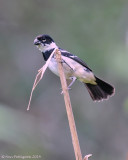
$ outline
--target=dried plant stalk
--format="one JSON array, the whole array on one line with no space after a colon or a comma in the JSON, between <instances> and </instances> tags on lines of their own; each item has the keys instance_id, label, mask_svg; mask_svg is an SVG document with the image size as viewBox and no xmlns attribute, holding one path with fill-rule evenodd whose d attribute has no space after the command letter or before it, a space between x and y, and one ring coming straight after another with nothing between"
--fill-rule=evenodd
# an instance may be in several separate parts
<instances>
[{"instance_id":1,"label":"dried plant stalk","mask_svg":"<svg viewBox=\"0 0 128 160\"><path fill-rule=\"evenodd\" d=\"M65 77L62 63L60 62L62 61L61 56L61 52L58 50L56 50L56 58L58 62L58 69L60 77L62 88L63 93L64 97L65 104L68 118L70 130L72 138L72 141L74 149L76 160L82 160L82 156L81 152L78 138L77 133L77 132L74 119L72 108L70 99L68 91L67 83Z\"/></svg>"},{"instance_id":2,"label":"dried plant stalk","mask_svg":"<svg viewBox=\"0 0 128 160\"><path fill-rule=\"evenodd\" d=\"M33 92L37 85L43 77L44 74L46 70L53 55L56 49L55 48L47 61L43 67L38 70L38 74L36 76L32 89L30 96L30 97L27 109L28 111L30 108L31 101L33 93Z\"/></svg>"}]
</instances>

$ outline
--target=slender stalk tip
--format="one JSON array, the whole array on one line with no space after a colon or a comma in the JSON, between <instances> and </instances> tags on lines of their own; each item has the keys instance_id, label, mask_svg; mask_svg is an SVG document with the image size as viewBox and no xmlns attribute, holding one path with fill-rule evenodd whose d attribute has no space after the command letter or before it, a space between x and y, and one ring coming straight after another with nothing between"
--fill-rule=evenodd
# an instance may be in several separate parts
<instances>
[{"instance_id":1,"label":"slender stalk tip","mask_svg":"<svg viewBox=\"0 0 128 160\"><path fill-rule=\"evenodd\" d=\"M83 160L88 160L88 158L92 156L92 154L88 154L90 155L86 155Z\"/></svg>"}]
</instances>

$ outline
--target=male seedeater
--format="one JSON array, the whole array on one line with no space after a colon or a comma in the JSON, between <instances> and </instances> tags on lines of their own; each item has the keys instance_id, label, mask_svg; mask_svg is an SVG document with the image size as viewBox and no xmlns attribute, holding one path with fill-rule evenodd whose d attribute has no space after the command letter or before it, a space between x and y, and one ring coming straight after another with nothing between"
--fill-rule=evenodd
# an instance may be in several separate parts
<instances>
[{"instance_id":1,"label":"male seedeater","mask_svg":"<svg viewBox=\"0 0 128 160\"><path fill-rule=\"evenodd\" d=\"M68 87L69 89L71 86L75 81L76 80L80 80L78 81L83 82L87 89L93 101L101 101L105 99L107 99L111 96L114 95L115 90L113 86L96 77L93 73L91 69L88 67L86 63L76 56L67 51L62 49L58 47L52 38L48 35L40 35L36 37L34 41L34 45L36 45L38 49L42 52L44 60L47 61L54 49L59 49L61 53L62 57L62 61L65 75L66 79L68 79L72 80ZM57 62L55 57L53 54L53 57L52 57L48 67L53 73L59 76Z\"/></svg>"}]
</instances>

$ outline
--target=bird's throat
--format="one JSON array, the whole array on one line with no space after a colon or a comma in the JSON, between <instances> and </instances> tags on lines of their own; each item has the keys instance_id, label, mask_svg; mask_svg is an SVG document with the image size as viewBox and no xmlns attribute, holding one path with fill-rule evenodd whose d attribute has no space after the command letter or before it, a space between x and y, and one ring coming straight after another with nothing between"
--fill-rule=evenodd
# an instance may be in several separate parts
<instances>
[{"instance_id":1,"label":"bird's throat","mask_svg":"<svg viewBox=\"0 0 128 160\"><path fill-rule=\"evenodd\" d=\"M54 49L52 49L45 52L46 53L42 52L44 60L47 61Z\"/></svg>"}]
</instances>

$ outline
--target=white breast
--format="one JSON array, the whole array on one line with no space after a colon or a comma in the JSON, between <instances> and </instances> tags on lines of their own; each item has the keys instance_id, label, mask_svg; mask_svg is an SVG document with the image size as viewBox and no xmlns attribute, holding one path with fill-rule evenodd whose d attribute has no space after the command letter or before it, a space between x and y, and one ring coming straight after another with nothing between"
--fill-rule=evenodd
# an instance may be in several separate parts
<instances>
[{"instance_id":1,"label":"white breast","mask_svg":"<svg viewBox=\"0 0 128 160\"><path fill-rule=\"evenodd\" d=\"M52 72L58 76L59 76L59 75L58 71L57 66L58 68L56 60L53 58L51 58L51 60L48 67L49 67L49 68Z\"/></svg>"},{"instance_id":2,"label":"white breast","mask_svg":"<svg viewBox=\"0 0 128 160\"><path fill-rule=\"evenodd\" d=\"M49 66L48 66L51 71L58 76L59 76L58 67L56 60L57 59L52 58L49 64ZM70 66L69 66L65 63L63 63L63 67L66 78L67 79L71 77L72 76L72 72L73 72ZM68 61L66 60L70 58L64 57L62 55L63 61L64 59L66 63ZM71 66L73 65L69 63ZM71 61L72 61L72 60L71 59Z\"/></svg>"}]
</instances>

